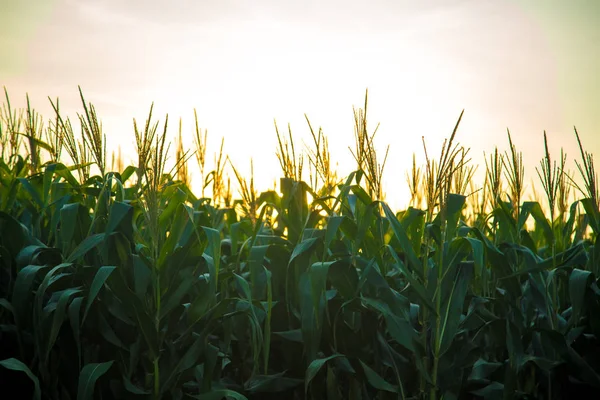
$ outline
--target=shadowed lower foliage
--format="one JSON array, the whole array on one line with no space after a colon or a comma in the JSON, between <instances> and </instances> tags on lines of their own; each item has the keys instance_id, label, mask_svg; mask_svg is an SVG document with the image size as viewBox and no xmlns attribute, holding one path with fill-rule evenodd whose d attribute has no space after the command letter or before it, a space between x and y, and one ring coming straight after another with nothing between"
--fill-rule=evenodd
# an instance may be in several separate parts
<instances>
[{"instance_id":1,"label":"shadowed lower foliage","mask_svg":"<svg viewBox=\"0 0 600 400\"><path fill-rule=\"evenodd\" d=\"M213 171L204 176L207 138L196 125L197 158L202 174L203 193L197 198L188 186L187 155L179 135L175 168L167 174L167 121L161 134L150 112L143 131L135 127L137 165L107 173L103 135L95 109L81 98L85 108L80 120L83 135L76 138L69 122L60 116L58 101L53 103L56 114L47 128L49 143L42 142L43 129L31 110L23 114L11 107L7 94L0 121L0 378L3 392L24 399L414 399L557 399L596 395L600 389L600 241L600 218L593 158L581 145L582 199L568 203L572 177L565 169L565 155L558 164L551 161L544 135L545 156L538 171L549 205L522 200L523 171L520 153L510 141L510 154L493 153L488 162L481 194L472 184L465 194L474 172L465 149L455 141L460 119L436 162L428 156L423 170L415 164L409 180L413 207L394 213L385 202L381 178L385 161L380 165L366 129L366 108L355 113L358 169L340 181L332 170L325 137L310 128L315 147L310 152L312 186L301 180L302 154L297 154L290 129L289 141L278 135L278 155L284 177L277 189L259 193L240 171L234 169L242 198L232 202L226 179L223 141ZM60 163L61 146L66 149L72 164ZM214 189L211 198L203 195L209 185ZM92 175L91 162L101 175ZM22 146L22 135L30 146Z\"/></svg>"}]
</instances>

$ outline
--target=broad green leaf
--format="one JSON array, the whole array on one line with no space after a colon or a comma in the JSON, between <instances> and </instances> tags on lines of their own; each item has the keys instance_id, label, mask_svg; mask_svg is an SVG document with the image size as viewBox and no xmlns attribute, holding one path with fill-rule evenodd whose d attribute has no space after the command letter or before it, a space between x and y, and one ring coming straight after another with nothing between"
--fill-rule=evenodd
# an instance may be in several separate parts
<instances>
[{"instance_id":1,"label":"broad green leaf","mask_svg":"<svg viewBox=\"0 0 600 400\"><path fill-rule=\"evenodd\" d=\"M48 337L48 341L46 345L46 351L44 356L44 360L48 360L49 354L59 334L60 329L62 325L67 314L67 308L72 296L81 292L80 288L71 288L64 290L60 296L53 314L53 318L51 328Z\"/></svg>"},{"instance_id":2,"label":"broad green leaf","mask_svg":"<svg viewBox=\"0 0 600 400\"><path fill-rule=\"evenodd\" d=\"M430 298L429 297L425 288L419 281L417 277L416 279L398 256L395 251L391 246L387 245L385 246L394 259L395 260L394 267L399 270L415 291L419 298L423 301L424 305L428 307L430 311L437 315L436 310Z\"/></svg>"},{"instance_id":3,"label":"broad green leaf","mask_svg":"<svg viewBox=\"0 0 600 400\"><path fill-rule=\"evenodd\" d=\"M320 304L316 308L313 299L313 292L310 275L307 271L301 274L298 284L298 291L300 306L301 322L302 338L305 345L305 350L307 363L317 358L317 353L321 339L321 330L319 322L320 316ZM320 295L318 298L320 303Z\"/></svg>"},{"instance_id":4,"label":"broad green leaf","mask_svg":"<svg viewBox=\"0 0 600 400\"><path fill-rule=\"evenodd\" d=\"M415 252L404 228L386 203L381 202L385 214L389 221L393 231L401 246L406 255L410 270L412 272L416 273L419 278L423 279L421 268L421 263Z\"/></svg>"},{"instance_id":5,"label":"broad green leaf","mask_svg":"<svg viewBox=\"0 0 600 400\"><path fill-rule=\"evenodd\" d=\"M589 224L593 231L596 235L600 235L600 228L599 223L600 225L599 219L600 217L597 205L593 203L595 202L590 198L585 198L580 201L584 207L586 214L589 218Z\"/></svg>"},{"instance_id":6,"label":"broad green leaf","mask_svg":"<svg viewBox=\"0 0 600 400\"><path fill-rule=\"evenodd\" d=\"M507 343L506 343L510 361L510 364L514 372L518 372L519 367L522 365L522 360L524 356L524 352L523 348L522 337L517 327L514 323L507 319L506 322L506 337Z\"/></svg>"},{"instance_id":7,"label":"broad green leaf","mask_svg":"<svg viewBox=\"0 0 600 400\"><path fill-rule=\"evenodd\" d=\"M250 253L248 259L250 274L250 286L252 289L252 294L253 298L262 299L264 298L264 293L266 282L261 280L259 284L259 276L261 276L263 271L263 262L270 245L255 245L250 248Z\"/></svg>"},{"instance_id":8,"label":"broad green leaf","mask_svg":"<svg viewBox=\"0 0 600 400\"><path fill-rule=\"evenodd\" d=\"M502 363L494 362L490 362L480 358L474 364L468 379L469 381L484 382L488 382L490 375L494 372L499 368L502 367Z\"/></svg>"},{"instance_id":9,"label":"broad green leaf","mask_svg":"<svg viewBox=\"0 0 600 400\"><path fill-rule=\"evenodd\" d=\"M161 305L160 315L160 319L167 317L169 313L177 307L182 305L181 301L188 293L193 286L196 282L196 280L192 278L184 278L174 292L169 292L161 301L165 305Z\"/></svg>"},{"instance_id":10,"label":"broad green leaf","mask_svg":"<svg viewBox=\"0 0 600 400\"><path fill-rule=\"evenodd\" d=\"M573 326L577 324L581 315L581 313L585 305L585 296L593 277L592 272L574 268L569 277L569 292L572 309L572 315L569 322L569 325Z\"/></svg>"},{"instance_id":11,"label":"broad green leaf","mask_svg":"<svg viewBox=\"0 0 600 400\"><path fill-rule=\"evenodd\" d=\"M124 171L117 171L122 173L119 175L121 176L121 180L124 184L136 171L136 167L129 165L131 166L127 166Z\"/></svg>"},{"instance_id":12,"label":"broad green leaf","mask_svg":"<svg viewBox=\"0 0 600 400\"><path fill-rule=\"evenodd\" d=\"M10 215L4 212L0 211L0 242L14 257L25 245L32 244L42 245L42 243L38 241L32 240L26 227Z\"/></svg>"},{"instance_id":13,"label":"broad green leaf","mask_svg":"<svg viewBox=\"0 0 600 400\"><path fill-rule=\"evenodd\" d=\"M309 384L316 376L322 367L329 361L336 358L341 357L346 357L341 354L335 354L324 358L316 359L311 362L306 371L305 378L305 396L308 391Z\"/></svg>"},{"instance_id":14,"label":"broad green leaf","mask_svg":"<svg viewBox=\"0 0 600 400\"><path fill-rule=\"evenodd\" d=\"M273 334L282 338L286 340L293 341L291 342L303 343L302 337L302 333L301 329L294 329L294 330L275 332L273 332Z\"/></svg>"},{"instance_id":15,"label":"broad green leaf","mask_svg":"<svg viewBox=\"0 0 600 400\"><path fill-rule=\"evenodd\" d=\"M466 196L457 194L450 193L447 198L446 213L446 240L450 240L454 238L456 233L457 226L460 219L461 213L465 205L466 200Z\"/></svg>"},{"instance_id":16,"label":"broad green leaf","mask_svg":"<svg viewBox=\"0 0 600 400\"><path fill-rule=\"evenodd\" d=\"M111 274L115 270L116 266L103 266L98 269L92 282L87 298L86 305L82 321L82 325L85 321L88 313L91 306L93 302L96 298L100 290L104 285L106 281Z\"/></svg>"},{"instance_id":17,"label":"broad green leaf","mask_svg":"<svg viewBox=\"0 0 600 400\"><path fill-rule=\"evenodd\" d=\"M379 300L365 297L361 299L364 304L379 312L385 319L388 332L393 339L399 344L411 352L416 352L414 343L419 339L416 332L407 320L397 315L395 315L388 305Z\"/></svg>"},{"instance_id":18,"label":"broad green leaf","mask_svg":"<svg viewBox=\"0 0 600 400\"><path fill-rule=\"evenodd\" d=\"M320 238L315 237L305 240L304 240L295 246L289 261L290 266L294 260L303 254L310 253L314 248L320 239Z\"/></svg>"},{"instance_id":19,"label":"broad green leaf","mask_svg":"<svg viewBox=\"0 0 600 400\"><path fill-rule=\"evenodd\" d=\"M31 371L26 365L19 360L14 358L11 358L0 361L0 365L6 368L11 370L24 372L32 381L34 384L34 390L33 399L37 400L41 400L41 393L39 381L38 379Z\"/></svg>"},{"instance_id":20,"label":"broad green leaf","mask_svg":"<svg viewBox=\"0 0 600 400\"><path fill-rule=\"evenodd\" d=\"M143 260L143 256L137 255L133 255L133 265L134 285L134 289L136 294L140 299L144 299L149 286L152 274L151 269Z\"/></svg>"},{"instance_id":21,"label":"broad green leaf","mask_svg":"<svg viewBox=\"0 0 600 400\"><path fill-rule=\"evenodd\" d=\"M544 234L546 240L548 244L554 243L554 234L550 225L541 208L540 204L537 202L533 202L529 201L522 204L518 225L519 229L523 229L526 222L528 216L531 215L539 226L541 227Z\"/></svg>"},{"instance_id":22,"label":"broad green leaf","mask_svg":"<svg viewBox=\"0 0 600 400\"><path fill-rule=\"evenodd\" d=\"M83 297L76 297L69 305L68 312L70 325L72 330L76 345L77 349L78 358L78 362L79 370L81 367L81 348L80 327L80 323L81 307L83 303Z\"/></svg>"},{"instance_id":23,"label":"broad green leaf","mask_svg":"<svg viewBox=\"0 0 600 400\"><path fill-rule=\"evenodd\" d=\"M267 277L267 300L266 309L267 315L265 319L264 326L264 330L263 357L263 371L265 374L268 373L268 365L270 357L271 341L271 326L272 320L273 298L272 277L272 273L264 267L264 272Z\"/></svg>"},{"instance_id":24,"label":"broad green leaf","mask_svg":"<svg viewBox=\"0 0 600 400\"><path fill-rule=\"evenodd\" d=\"M80 231L79 237L86 235L89 228L90 222L89 214L80 203L71 203L63 205L60 209L60 235L62 243L62 249L66 252L71 250L71 244L74 239L75 241L75 235L76 231ZM87 226L83 222L87 219Z\"/></svg>"},{"instance_id":25,"label":"broad green leaf","mask_svg":"<svg viewBox=\"0 0 600 400\"><path fill-rule=\"evenodd\" d=\"M345 300L351 299L355 294L359 279L356 269L349 263L345 261L339 260L330 265L328 273L328 277L331 283Z\"/></svg>"},{"instance_id":26,"label":"broad green leaf","mask_svg":"<svg viewBox=\"0 0 600 400\"><path fill-rule=\"evenodd\" d=\"M108 284L111 290L118 299L120 299L122 305L127 311L129 315L133 317L137 323L137 327L143 335L149 351L152 358L157 357L159 352L158 343L158 332L151 316L149 315L144 303L130 290L118 270L116 274L111 274Z\"/></svg>"},{"instance_id":27,"label":"broad green leaf","mask_svg":"<svg viewBox=\"0 0 600 400\"><path fill-rule=\"evenodd\" d=\"M327 219L327 225L325 237L325 250L327 250L338 232L341 224L346 217L344 216L332 216Z\"/></svg>"},{"instance_id":28,"label":"broad green leaf","mask_svg":"<svg viewBox=\"0 0 600 400\"><path fill-rule=\"evenodd\" d=\"M361 360L359 360L365 374L370 385L379 390L381 390L394 393L398 393L398 388L384 380L381 376Z\"/></svg>"},{"instance_id":29,"label":"broad green leaf","mask_svg":"<svg viewBox=\"0 0 600 400\"><path fill-rule=\"evenodd\" d=\"M129 392L135 395L146 395L150 394L150 391L140 389L139 387L135 386L128 377L124 375L122 376L124 388Z\"/></svg>"},{"instance_id":30,"label":"broad green leaf","mask_svg":"<svg viewBox=\"0 0 600 400\"><path fill-rule=\"evenodd\" d=\"M315 314L318 317L315 321L319 329L322 325L320 311L320 305L325 296L326 282L329 269L334 262L319 262L314 264L310 267L310 271L309 275L311 283L311 296Z\"/></svg>"},{"instance_id":31,"label":"broad green leaf","mask_svg":"<svg viewBox=\"0 0 600 400\"><path fill-rule=\"evenodd\" d=\"M36 189L28 179L24 178L17 178L17 179L30 196L37 206L40 209L44 207L44 203L42 198L39 192L39 189Z\"/></svg>"},{"instance_id":32,"label":"broad green leaf","mask_svg":"<svg viewBox=\"0 0 600 400\"><path fill-rule=\"evenodd\" d=\"M98 329L103 338L108 342L121 349L128 350L127 346L125 346L121 340L117 335L106 319L104 315L100 312L98 315Z\"/></svg>"},{"instance_id":33,"label":"broad green leaf","mask_svg":"<svg viewBox=\"0 0 600 400\"><path fill-rule=\"evenodd\" d=\"M204 354L203 373L202 391L208 391L212 389L212 383L215 379L213 377L219 356L220 351L218 347L212 345L209 342L206 346Z\"/></svg>"},{"instance_id":34,"label":"broad green leaf","mask_svg":"<svg viewBox=\"0 0 600 400\"><path fill-rule=\"evenodd\" d=\"M111 204L110 209L108 221L105 231L105 236L107 237L121 226L124 232L131 233L132 229L131 220L133 216L133 208L131 205L117 201L116 201Z\"/></svg>"},{"instance_id":35,"label":"broad green leaf","mask_svg":"<svg viewBox=\"0 0 600 400\"><path fill-rule=\"evenodd\" d=\"M94 400L94 392L96 381L109 370L113 363L113 360L108 362L100 363L90 363L84 366L80 373L79 378L77 400Z\"/></svg>"},{"instance_id":36,"label":"broad green leaf","mask_svg":"<svg viewBox=\"0 0 600 400\"><path fill-rule=\"evenodd\" d=\"M469 392L477 396L482 397L486 400L498 400L503 399L504 391L505 389L503 384L495 381L482 388L477 390Z\"/></svg>"},{"instance_id":37,"label":"broad green leaf","mask_svg":"<svg viewBox=\"0 0 600 400\"><path fill-rule=\"evenodd\" d=\"M214 279L215 285L218 285L218 279L220 266L221 250L221 243L220 232L215 229L207 227L202 227L208 239L208 245L206 249L208 255L213 258L214 268Z\"/></svg>"},{"instance_id":38,"label":"broad green leaf","mask_svg":"<svg viewBox=\"0 0 600 400\"><path fill-rule=\"evenodd\" d=\"M202 353L203 353L206 347L205 340L207 339L203 336L197 335L197 336L191 345L187 346L187 349L184 355L177 358L175 363L168 369L168 375L165 374L166 379L161 382L161 394L170 391L180 374L181 374L188 369L193 367Z\"/></svg>"},{"instance_id":39,"label":"broad green leaf","mask_svg":"<svg viewBox=\"0 0 600 400\"><path fill-rule=\"evenodd\" d=\"M457 265L455 273L448 275L443 281L441 287L444 294L443 306L440 311L440 316L441 322L439 336L441 339L437 345L440 356L444 354L450 347L458 330L463 310L468 289L470 285L473 269L471 264L465 263L461 263Z\"/></svg>"},{"instance_id":40,"label":"broad green leaf","mask_svg":"<svg viewBox=\"0 0 600 400\"><path fill-rule=\"evenodd\" d=\"M10 312L13 316L14 319L15 317L15 311L13 307L10 302L6 299L4 298L0 298L0 306L4 308Z\"/></svg>"},{"instance_id":41,"label":"broad green leaf","mask_svg":"<svg viewBox=\"0 0 600 400\"><path fill-rule=\"evenodd\" d=\"M251 393L275 393L285 391L300 385L304 382L302 379L296 379L284 376L285 372L281 372L273 375L256 375L249 379L244 385L246 390Z\"/></svg>"},{"instance_id":42,"label":"broad green leaf","mask_svg":"<svg viewBox=\"0 0 600 400\"><path fill-rule=\"evenodd\" d=\"M192 324L200 320L208 311L211 307L215 299L214 294L210 289L211 287L205 279L200 279L197 285L200 291L199 295L193 301L188 308L188 323Z\"/></svg>"},{"instance_id":43,"label":"broad green leaf","mask_svg":"<svg viewBox=\"0 0 600 400\"><path fill-rule=\"evenodd\" d=\"M100 233L89 236L78 245L77 247L67 258L66 262L75 262L101 243L104 241L105 237L104 233Z\"/></svg>"},{"instance_id":44,"label":"broad green leaf","mask_svg":"<svg viewBox=\"0 0 600 400\"><path fill-rule=\"evenodd\" d=\"M159 220L159 226L165 226L169 225L168 221L172 218L179 206L185 201L187 197L186 193L179 188L173 186L168 188L165 192L164 196L168 197L168 201L167 205L160 215Z\"/></svg>"},{"instance_id":45,"label":"broad green leaf","mask_svg":"<svg viewBox=\"0 0 600 400\"><path fill-rule=\"evenodd\" d=\"M48 268L47 266L28 265L19 271L14 285L11 302L16 312L14 315L18 324L23 324L29 314L26 310L32 310L32 304L28 301L31 299L33 290L33 283L39 271Z\"/></svg>"}]
</instances>

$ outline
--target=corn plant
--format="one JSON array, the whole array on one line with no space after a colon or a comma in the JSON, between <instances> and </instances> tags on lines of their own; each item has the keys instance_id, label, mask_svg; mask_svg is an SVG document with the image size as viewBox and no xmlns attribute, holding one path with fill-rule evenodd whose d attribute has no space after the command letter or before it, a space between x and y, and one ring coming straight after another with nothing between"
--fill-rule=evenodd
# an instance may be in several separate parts
<instances>
[{"instance_id":1,"label":"corn plant","mask_svg":"<svg viewBox=\"0 0 600 400\"><path fill-rule=\"evenodd\" d=\"M48 399L433 399L578 398L600 389L598 346L600 338L600 245L598 231L597 182L591 153L586 152L576 131L582 159L576 162L584 183L578 186L567 167L564 153L554 163L544 134L545 155L538 170L548 205L543 207L537 199L523 201L524 167L509 135L510 153L487 156L485 180L481 187L472 183L475 167L456 137L462 113L438 158L431 158L424 144L425 166L417 168L414 157L409 183L412 206L395 212L382 200L381 173L371 135L367 135L365 110L355 113L357 168L340 181L331 169L325 135L310 128L315 147L308 157L318 181L302 181L302 156L296 153L290 129L287 140L277 132L277 154L283 174L278 190L258 191L254 186L252 161L249 179L229 162L239 183L241 199L232 201L227 188L223 142L213 170L201 178L204 186L212 184L212 199L194 195L185 176L188 154L182 151L180 127L175 160L169 163L168 115L162 125L152 120L152 105L144 127L133 126L138 156L135 165L108 170L104 137L94 108L82 98L81 137L75 135L68 119L62 117L57 100L51 101L55 114L43 142L37 113L16 111L7 101L2 108L0 176L0 379L6 392L18 393L19 398ZM197 128L197 159L203 172L207 141ZM71 164L58 159L61 142ZM23 138L35 137L34 146L21 146ZM585 198L572 199L574 185ZM89 173L93 161L102 174ZM41 154L33 169L33 150Z\"/></svg>"}]
</instances>

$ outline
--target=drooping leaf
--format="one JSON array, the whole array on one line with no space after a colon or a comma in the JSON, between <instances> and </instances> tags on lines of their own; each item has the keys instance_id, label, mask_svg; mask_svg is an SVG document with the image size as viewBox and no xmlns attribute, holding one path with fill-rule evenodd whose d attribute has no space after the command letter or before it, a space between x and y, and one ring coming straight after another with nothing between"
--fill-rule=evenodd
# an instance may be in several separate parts
<instances>
[{"instance_id":1,"label":"drooping leaf","mask_svg":"<svg viewBox=\"0 0 600 400\"><path fill-rule=\"evenodd\" d=\"M308 391L308 388L312 379L314 379L322 367L329 361L336 358L341 357L346 357L341 354L335 354L324 358L316 359L311 362L308 367L306 371L305 378L305 395Z\"/></svg>"},{"instance_id":2,"label":"drooping leaf","mask_svg":"<svg viewBox=\"0 0 600 400\"><path fill-rule=\"evenodd\" d=\"M385 214L389 221L393 231L401 246L406 255L410 270L415 273L416 273L419 278L423 279L421 269L421 264L415 252L404 228L398 220L387 204L382 202L381 204Z\"/></svg>"},{"instance_id":3,"label":"drooping leaf","mask_svg":"<svg viewBox=\"0 0 600 400\"><path fill-rule=\"evenodd\" d=\"M80 243L65 261L70 263L76 261L83 256L103 242L106 236L102 233L89 236Z\"/></svg>"},{"instance_id":4,"label":"drooping leaf","mask_svg":"<svg viewBox=\"0 0 600 400\"><path fill-rule=\"evenodd\" d=\"M19 360L14 358L11 358L0 361L0 365L6 368L11 370L24 372L31 380L34 384L34 389L33 400L41 400L41 391L39 381L38 379L31 371L26 365Z\"/></svg>"},{"instance_id":5,"label":"drooping leaf","mask_svg":"<svg viewBox=\"0 0 600 400\"><path fill-rule=\"evenodd\" d=\"M398 388L384 380L381 376L361 360L359 360L365 374L370 385L379 390L381 390L394 393L398 393Z\"/></svg>"},{"instance_id":6,"label":"drooping leaf","mask_svg":"<svg viewBox=\"0 0 600 400\"><path fill-rule=\"evenodd\" d=\"M84 323L88 314L90 308L93 302L96 298L108 278L115 269L115 266L101 266L98 270L94 277L87 298L86 305L82 321L82 325Z\"/></svg>"},{"instance_id":7,"label":"drooping leaf","mask_svg":"<svg viewBox=\"0 0 600 400\"><path fill-rule=\"evenodd\" d=\"M585 296L593 277L592 272L574 268L569 277L569 292L572 309L572 316L569 325L576 325L581 315L581 313L585 305Z\"/></svg>"},{"instance_id":8,"label":"drooping leaf","mask_svg":"<svg viewBox=\"0 0 600 400\"><path fill-rule=\"evenodd\" d=\"M80 373L79 378L77 400L93 400L96 381L109 370L113 363L113 360L108 362L100 363L90 363L84 366Z\"/></svg>"}]
</instances>

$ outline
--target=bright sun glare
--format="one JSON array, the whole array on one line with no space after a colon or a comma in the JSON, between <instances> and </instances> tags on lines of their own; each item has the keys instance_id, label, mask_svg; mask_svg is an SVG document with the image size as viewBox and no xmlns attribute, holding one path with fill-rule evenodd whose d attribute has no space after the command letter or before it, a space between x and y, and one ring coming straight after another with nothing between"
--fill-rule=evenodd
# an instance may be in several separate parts
<instances>
[{"instance_id":1,"label":"bright sun glare","mask_svg":"<svg viewBox=\"0 0 600 400\"><path fill-rule=\"evenodd\" d=\"M473 162L479 164L495 145L507 150L506 127L510 128L516 144L526 152L525 165L531 171L541 156L542 132L547 129L552 149L566 148L574 155L572 125L576 124L592 152L600 145L594 134L600 127L599 115L590 111L600 90L592 68L586 69L589 79L564 73L576 50L580 65L600 65L598 53L592 51L594 32L579 15L580 33L565 30L572 22L557 19L561 11L534 1L521 6L511 1L484 3L431 1L426 4L375 2L366 9L356 1L297 4L267 1L210 6L203 2L188 3L185 9L159 2L142 3L105 0L86 2L63 0L35 13L26 13L24 6L13 5L9 14L28 18L29 33L9 22L0 40L0 46L20 49L13 63L0 65L1 82L20 103L28 91L35 107L48 119L52 112L45 96L60 97L64 113L73 116L81 110L76 87L80 84L88 100L95 104L106 132L110 151L120 146L127 162L133 153L132 117L143 124L151 102L155 102L154 120L169 118L169 138L174 142L181 116L184 141L190 150L193 146L193 109L197 109L200 127L208 130L208 164L224 136L226 154L245 175L253 158L257 187L268 189L281 174L277 166L274 120L285 135L289 123L300 148L311 141L305 113L315 129L322 127L329 140L333 163L339 166L339 176L344 176L355 167L349 148L354 146L352 106L363 107L365 88L369 89L369 132L381 123L375 142L382 155L387 145L391 147L384 174L386 198L395 206L405 205L408 194L404 176L411 166L413 153L423 162L422 136L426 141L430 155L437 156L443 140L449 136L462 109L466 109L457 139L472 151ZM192 175L194 187L200 186L196 175Z\"/></svg>"}]
</instances>

